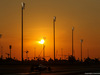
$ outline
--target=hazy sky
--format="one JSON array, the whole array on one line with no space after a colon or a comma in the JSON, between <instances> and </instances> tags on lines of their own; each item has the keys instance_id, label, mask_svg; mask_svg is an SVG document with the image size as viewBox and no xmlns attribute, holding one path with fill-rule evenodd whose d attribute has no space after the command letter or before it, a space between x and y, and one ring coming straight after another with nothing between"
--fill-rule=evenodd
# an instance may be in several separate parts
<instances>
[{"instance_id":1,"label":"hazy sky","mask_svg":"<svg viewBox=\"0 0 100 75\"><path fill-rule=\"evenodd\" d=\"M17 59L21 59L21 2L25 2L24 19L24 58L26 58L26 54L25 51L28 50L29 50L29 54L28 54L31 60L32 57L34 57L34 48L36 48L36 56L39 56L40 53L43 48L44 47L40 44L36 42L40 40L44 37L46 37L45 44L45 56L50 56L45 58L53 57L53 16L56 16L56 57L59 58L60 58L61 52L61 47L63 50L63 54L66 55L71 55L72 45L72 28L74 25L74 54L76 58L80 57L81 46L80 39L83 39L83 58L86 58L88 55L88 50L89 52L89 56L92 58L99 58L100 56L100 29L99 31L100 25L100 0L0 0L0 34L2 34L2 38L0 38L0 46L3 46L3 53L4 57L6 57L8 56L4 53L9 53L9 45L12 45L12 57L16 57ZM43 55L42 53L41 56ZM1 47L0 49L1 51Z\"/></svg>"}]
</instances>

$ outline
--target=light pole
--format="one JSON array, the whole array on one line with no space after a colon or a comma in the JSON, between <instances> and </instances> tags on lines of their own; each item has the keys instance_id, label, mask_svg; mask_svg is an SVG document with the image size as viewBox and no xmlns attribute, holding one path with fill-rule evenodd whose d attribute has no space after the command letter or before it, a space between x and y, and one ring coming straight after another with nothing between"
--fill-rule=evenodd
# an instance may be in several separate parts
<instances>
[{"instance_id":1,"label":"light pole","mask_svg":"<svg viewBox=\"0 0 100 75\"><path fill-rule=\"evenodd\" d=\"M45 43L44 45L46 38L47 37L43 37L44 41L43 46L43 57L45 60Z\"/></svg>"},{"instance_id":2,"label":"light pole","mask_svg":"<svg viewBox=\"0 0 100 75\"><path fill-rule=\"evenodd\" d=\"M9 53L5 53L8 55L8 59L10 54Z\"/></svg>"},{"instance_id":3,"label":"light pole","mask_svg":"<svg viewBox=\"0 0 100 75\"><path fill-rule=\"evenodd\" d=\"M36 48L34 46L34 61L36 58Z\"/></svg>"},{"instance_id":4,"label":"light pole","mask_svg":"<svg viewBox=\"0 0 100 75\"><path fill-rule=\"evenodd\" d=\"M3 57L3 47L1 45L1 60Z\"/></svg>"},{"instance_id":5,"label":"light pole","mask_svg":"<svg viewBox=\"0 0 100 75\"><path fill-rule=\"evenodd\" d=\"M54 61L55 59L55 23L56 19L55 15L53 21L53 25L54 37Z\"/></svg>"},{"instance_id":6,"label":"light pole","mask_svg":"<svg viewBox=\"0 0 100 75\"><path fill-rule=\"evenodd\" d=\"M1 58L2 60L3 54L2 48L3 48L1 45ZM0 39L2 36L2 34L0 34Z\"/></svg>"},{"instance_id":7,"label":"light pole","mask_svg":"<svg viewBox=\"0 0 100 75\"><path fill-rule=\"evenodd\" d=\"M27 49L26 54L26 59L28 60L29 57L28 56L29 51Z\"/></svg>"},{"instance_id":8,"label":"light pole","mask_svg":"<svg viewBox=\"0 0 100 75\"><path fill-rule=\"evenodd\" d=\"M9 44L10 54L10 59L11 57L11 50L12 46L10 45Z\"/></svg>"},{"instance_id":9,"label":"light pole","mask_svg":"<svg viewBox=\"0 0 100 75\"><path fill-rule=\"evenodd\" d=\"M82 61L82 45L83 39L79 40L81 41L81 63Z\"/></svg>"},{"instance_id":10,"label":"light pole","mask_svg":"<svg viewBox=\"0 0 100 75\"><path fill-rule=\"evenodd\" d=\"M88 51L88 59L89 57L89 49Z\"/></svg>"},{"instance_id":11,"label":"light pole","mask_svg":"<svg viewBox=\"0 0 100 75\"><path fill-rule=\"evenodd\" d=\"M72 57L73 55L73 35L74 27L72 27Z\"/></svg>"},{"instance_id":12,"label":"light pole","mask_svg":"<svg viewBox=\"0 0 100 75\"><path fill-rule=\"evenodd\" d=\"M44 43L46 38L45 37L40 41L38 42L41 44L43 44L43 57L45 60L45 47Z\"/></svg>"},{"instance_id":13,"label":"light pole","mask_svg":"<svg viewBox=\"0 0 100 75\"><path fill-rule=\"evenodd\" d=\"M62 59L63 61L63 48L61 48L61 53Z\"/></svg>"},{"instance_id":14,"label":"light pole","mask_svg":"<svg viewBox=\"0 0 100 75\"><path fill-rule=\"evenodd\" d=\"M2 36L2 34L0 34L0 39Z\"/></svg>"},{"instance_id":15,"label":"light pole","mask_svg":"<svg viewBox=\"0 0 100 75\"><path fill-rule=\"evenodd\" d=\"M43 57L45 60L45 45L43 43Z\"/></svg>"},{"instance_id":16,"label":"light pole","mask_svg":"<svg viewBox=\"0 0 100 75\"><path fill-rule=\"evenodd\" d=\"M23 61L23 9L25 9L25 3L24 2L20 3L22 4L22 63Z\"/></svg>"}]
</instances>

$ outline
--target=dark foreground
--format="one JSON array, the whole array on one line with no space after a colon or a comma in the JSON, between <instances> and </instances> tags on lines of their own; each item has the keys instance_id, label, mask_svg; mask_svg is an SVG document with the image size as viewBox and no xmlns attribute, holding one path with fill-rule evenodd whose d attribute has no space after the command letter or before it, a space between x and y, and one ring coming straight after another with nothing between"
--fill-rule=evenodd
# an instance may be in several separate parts
<instances>
[{"instance_id":1,"label":"dark foreground","mask_svg":"<svg viewBox=\"0 0 100 75\"><path fill-rule=\"evenodd\" d=\"M61 66L51 66L51 69L53 70L49 71L44 71L38 72L40 71L31 72L30 68L32 67L29 65L0 65L0 75L93 75L89 73L95 73L100 74L99 71L100 73L100 65L90 65L84 66L72 65L68 65L64 66L63 64L63 66L59 65Z\"/></svg>"}]
</instances>

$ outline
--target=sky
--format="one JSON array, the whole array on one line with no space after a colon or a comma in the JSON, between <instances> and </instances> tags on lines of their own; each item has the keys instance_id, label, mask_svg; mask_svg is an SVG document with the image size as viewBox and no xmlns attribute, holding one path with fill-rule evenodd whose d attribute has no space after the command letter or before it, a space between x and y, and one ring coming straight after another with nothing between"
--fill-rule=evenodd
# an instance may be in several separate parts
<instances>
[{"instance_id":1,"label":"sky","mask_svg":"<svg viewBox=\"0 0 100 75\"><path fill-rule=\"evenodd\" d=\"M25 8L23 12L24 13L23 17L24 19L23 23L24 29L24 59L26 58L26 54L25 51L29 51L28 55L30 60L31 59L34 57L34 52L36 49L36 54L37 58L40 54L41 58L43 55L44 54L40 52L43 50L43 45L42 45L36 42L39 41L44 37L46 37L45 42L45 53L46 59L53 58L53 17L56 16L55 29L55 43L56 49L55 47L56 53L56 58L60 58L63 52L63 59L66 58L65 55L71 55L72 51L72 27L74 27L73 37L74 39L73 43L74 47L74 55L76 58L77 59L79 58L80 60L81 52L81 44L80 39L83 39L82 48L83 55L83 59L87 57L89 55L90 58L100 58L100 29L99 31L100 25L100 1L98 0L0 0L0 34L2 34L2 36L0 39L0 44L3 48L2 47L3 53L3 57L5 58L10 51L9 49L9 45L12 45L12 58L14 58L14 57L19 60L21 60L21 2L24 2L25 4ZM1 47L0 48L0 56L1 54Z\"/></svg>"}]
</instances>

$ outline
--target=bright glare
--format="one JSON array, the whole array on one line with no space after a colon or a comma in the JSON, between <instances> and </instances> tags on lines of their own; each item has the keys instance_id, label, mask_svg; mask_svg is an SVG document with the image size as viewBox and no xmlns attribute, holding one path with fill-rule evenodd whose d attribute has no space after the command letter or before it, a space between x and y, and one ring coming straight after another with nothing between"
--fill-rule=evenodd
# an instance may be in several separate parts
<instances>
[{"instance_id":1,"label":"bright glare","mask_svg":"<svg viewBox=\"0 0 100 75\"><path fill-rule=\"evenodd\" d=\"M43 40L39 41L40 44L44 44L45 41L42 39Z\"/></svg>"}]
</instances>

